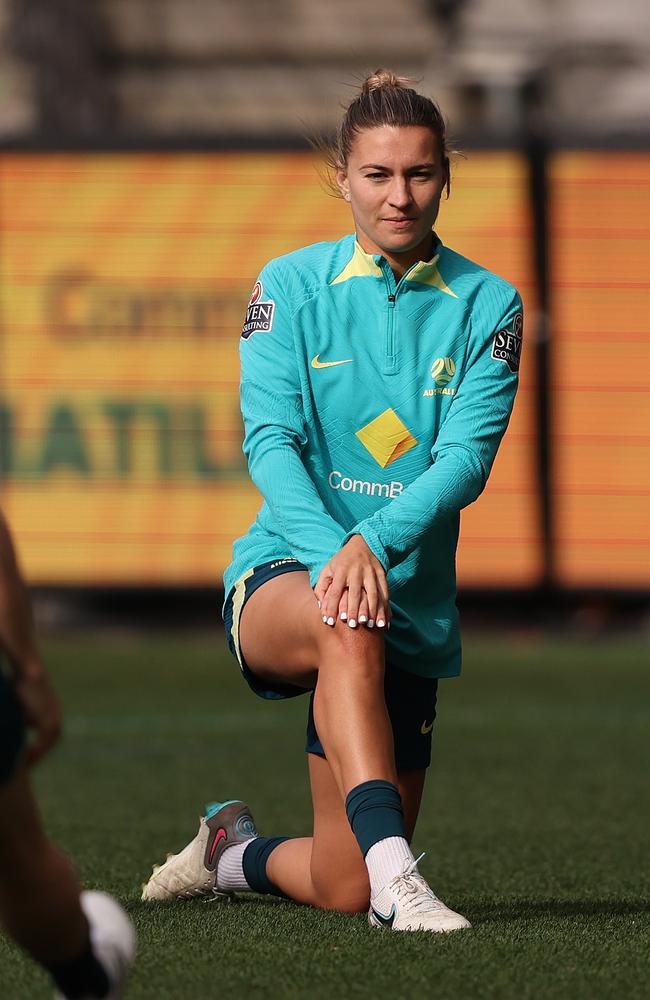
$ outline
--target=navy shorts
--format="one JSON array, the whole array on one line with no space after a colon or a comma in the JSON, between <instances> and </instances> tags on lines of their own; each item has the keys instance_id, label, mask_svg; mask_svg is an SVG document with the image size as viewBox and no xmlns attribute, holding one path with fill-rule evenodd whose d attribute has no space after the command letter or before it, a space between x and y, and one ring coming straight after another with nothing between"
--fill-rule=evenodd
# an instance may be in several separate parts
<instances>
[{"instance_id":1,"label":"navy shorts","mask_svg":"<svg viewBox=\"0 0 650 1000\"><path fill-rule=\"evenodd\" d=\"M15 692L12 684L3 672L0 663L0 786L4 785L14 774L20 756L25 742L25 726L22 708Z\"/></svg>"},{"instance_id":2,"label":"navy shorts","mask_svg":"<svg viewBox=\"0 0 650 1000\"><path fill-rule=\"evenodd\" d=\"M387 661L384 684L386 703L393 731L396 763L399 770L421 769L428 767L431 760L432 730L436 714L437 678L424 678L402 669L393 663ZM260 697L270 700L283 699L309 693L310 697L307 727L306 752L326 757L317 732L313 715L313 703L314 693L296 685L278 683L272 686L256 677L245 662L239 643L239 623L242 610L250 596L267 581L286 572L307 571L305 566L296 559L280 559L260 565L243 574L227 596L224 606L224 621L229 649L238 661L244 677L252 690Z\"/></svg>"}]
</instances>

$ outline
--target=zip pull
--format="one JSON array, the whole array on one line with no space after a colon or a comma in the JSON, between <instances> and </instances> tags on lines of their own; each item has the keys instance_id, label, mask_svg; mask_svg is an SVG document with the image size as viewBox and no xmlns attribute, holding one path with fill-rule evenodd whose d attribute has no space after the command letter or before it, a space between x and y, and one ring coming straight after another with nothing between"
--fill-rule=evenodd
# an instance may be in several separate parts
<instances>
[{"instance_id":1,"label":"zip pull","mask_svg":"<svg viewBox=\"0 0 650 1000\"><path fill-rule=\"evenodd\" d=\"M392 305L396 304L395 303L396 298L395 294L389 294L388 297L388 302Z\"/></svg>"}]
</instances>

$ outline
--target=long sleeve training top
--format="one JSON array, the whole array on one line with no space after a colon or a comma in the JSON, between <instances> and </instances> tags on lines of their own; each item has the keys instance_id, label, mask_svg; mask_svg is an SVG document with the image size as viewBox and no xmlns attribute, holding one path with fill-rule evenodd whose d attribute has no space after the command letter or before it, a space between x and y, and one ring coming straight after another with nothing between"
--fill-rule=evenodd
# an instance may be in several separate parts
<instances>
[{"instance_id":1,"label":"long sleeve training top","mask_svg":"<svg viewBox=\"0 0 650 1000\"><path fill-rule=\"evenodd\" d=\"M360 534L387 571L393 617L386 639L388 658L402 668L424 676L453 676L460 671L460 640L456 607L455 561L460 510L477 499L485 485L511 412L517 385L522 338L522 303L512 285L436 241L433 259L415 263L398 282L384 257L366 254L351 234L336 242L315 244L270 262L261 273L248 306L241 342L241 406L245 428L244 450L252 478L265 500L249 532L235 542L232 562L225 574L226 594L254 565L293 557L306 565L313 586L326 562L354 534Z\"/></svg>"}]
</instances>

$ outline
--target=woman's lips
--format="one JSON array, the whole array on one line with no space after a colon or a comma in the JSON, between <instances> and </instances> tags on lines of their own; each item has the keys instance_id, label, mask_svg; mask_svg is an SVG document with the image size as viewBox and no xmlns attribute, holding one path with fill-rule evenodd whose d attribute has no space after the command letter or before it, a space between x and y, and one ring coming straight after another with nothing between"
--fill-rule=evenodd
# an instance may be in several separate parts
<instances>
[{"instance_id":1,"label":"woman's lips","mask_svg":"<svg viewBox=\"0 0 650 1000\"><path fill-rule=\"evenodd\" d=\"M414 224L416 220L411 218L385 218L383 221L395 229L400 230L409 228Z\"/></svg>"}]
</instances>

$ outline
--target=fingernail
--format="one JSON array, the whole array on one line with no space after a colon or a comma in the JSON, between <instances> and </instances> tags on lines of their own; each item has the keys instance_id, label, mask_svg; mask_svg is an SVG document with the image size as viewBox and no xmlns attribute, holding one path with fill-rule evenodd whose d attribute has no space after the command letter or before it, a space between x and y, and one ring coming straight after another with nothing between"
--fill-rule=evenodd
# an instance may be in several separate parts
<instances>
[{"instance_id":1,"label":"fingernail","mask_svg":"<svg viewBox=\"0 0 650 1000\"><path fill-rule=\"evenodd\" d=\"M348 623L349 627L352 628L356 628L357 623L355 619L350 619Z\"/></svg>"},{"instance_id":2,"label":"fingernail","mask_svg":"<svg viewBox=\"0 0 650 1000\"><path fill-rule=\"evenodd\" d=\"M327 624L331 626L333 626L335 623L335 619L332 617L328 617L327 620Z\"/></svg>"},{"instance_id":3,"label":"fingernail","mask_svg":"<svg viewBox=\"0 0 650 1000\"><path fill-rule=\"evenodd\" d=\"M366 623L367 621L367 616L361 615L359 617L359 622L362 623Z\"/></svg>"},{"instance_id":4,"label":"fingernail","mask_svg":"<svg viewBox=\"0 0 650 1000\"><path fill-rule=\"evenodd\" d=\"M317 603L319 610L321 607L321 603L319 599L317 602Z\"/></svg>"},{"instance_id":5,"label":"fingernail","mask_svg":"<svg viewBox=\"0 0 650 1000\"><path fill-rule=\"evenodd\" d=\"M378 619L376 625L377 623L377 627L380 628L384 627L385 623L384 620L380 619Z\"/></svg>"},{"instance_id":6,"label":"fingernail","mask_svg":"<svg viewBox=\"0 0 650 1000\"><path fill-rule=\"evenodd\" d=\"M327 623L327 616L323 615L322 618L323 623Z\"/></svg>"},{"instance_id":7,"label":"fingernail","mask_svg":"<svg viewBox=\"0 0 650 1000\"><path fill-rule=\"evenodd\" d=\"M340 614L340 618L342 621L346 621L347 619L347 613L345 612L341 612Z\"/></svg>"},{"instance_id":8,"label":"fingernail","mask_svg":"<svg viewBox=\"0 0 650 1000\"><path fill-rule=\"evenodd\" d=\"M373 628L375 626L375 622L373 619L369 619L367 624L369 628Z\"/></svg>"}]
</instances>

